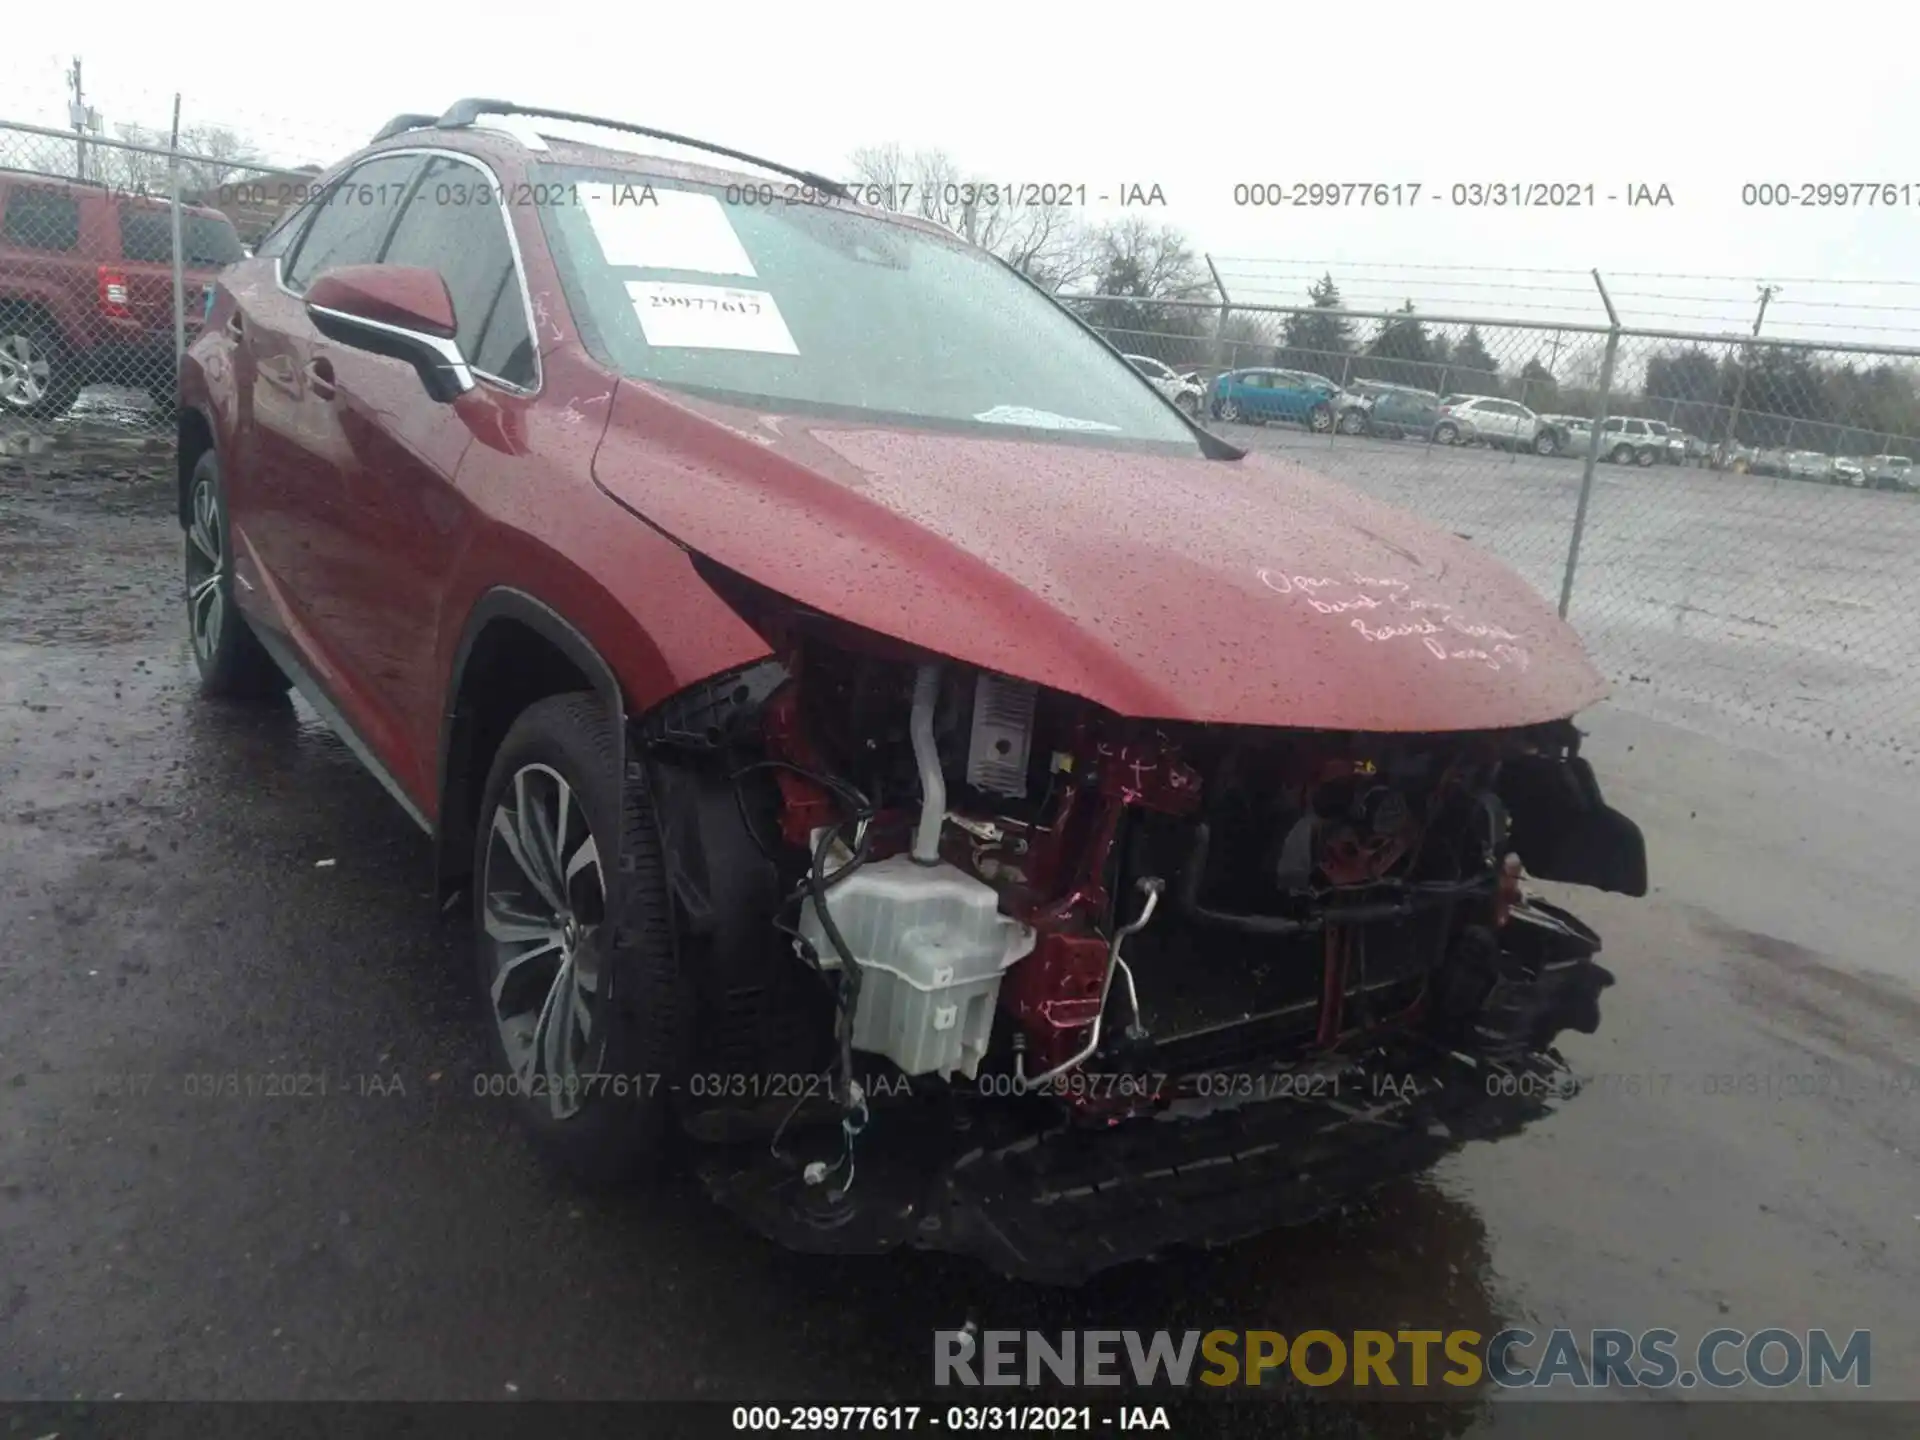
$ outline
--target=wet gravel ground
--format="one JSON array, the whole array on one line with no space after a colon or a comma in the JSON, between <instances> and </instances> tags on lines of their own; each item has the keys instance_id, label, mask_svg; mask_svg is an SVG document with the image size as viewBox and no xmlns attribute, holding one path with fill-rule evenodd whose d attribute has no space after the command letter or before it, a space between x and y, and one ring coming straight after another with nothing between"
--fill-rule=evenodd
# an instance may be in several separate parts
<instances>
[{"instance_id":1,"label":"wet gravel ground","mask_svg":"<svg viewBox=\"0 0 1920 1440\"><path fill-rule=\"evenodd\" d=\"M678 1181L641 1193L586 1196L536 1166L499 1103L472 1092L483 1054L457 928L435 918L423 837L303 707L248 711L198 701L178 607L179 539L171 517L170 458L115 439L0 462L0 1397L925 1399L933 1331L973 1319L986 1328L1495 1328L1503 1322L1676 1329L1689 1342L1714 1326L1872 1329L1875 1396L1920 1399L1920 1086L1912 866L1920 836L1912 769L1738 729L1724 716L1603 707L1589 744L1613 799L1646 826L1658 892L1646 900L1560 894L1602 932L1616 974L1601 1033L1566 1045L1590 1091L1517 1140L1465 1150L1432 1176L1305 1229L1108 1274L1079 1291L1035 1290L937 1256L829 1262L776 1252ZM1487 1415L1397 1406L1380 1433L1458 1434ZM293 1095L263 1095L266 1077L293 1077Z\"/></svg>"},{"instance_id":2,"label":"wet gravel ground","mask_svg":"<svg viewBox=\"0 0 1920 1440\"><path fill-rule=\"evenodd\" d=\"M1639 707L1705 708L1748 726L1876 752L1910 767L1920 760L1920 496L1665 465L1646 468L1597 464L1569 612L1602 668ZM1500 556L1557 604L1577 510L1584 460L1362 437L1316 436L1294 426L1215 425L1235 443L1293 459L1465 536Z\"/></svg>"}]
</instances>

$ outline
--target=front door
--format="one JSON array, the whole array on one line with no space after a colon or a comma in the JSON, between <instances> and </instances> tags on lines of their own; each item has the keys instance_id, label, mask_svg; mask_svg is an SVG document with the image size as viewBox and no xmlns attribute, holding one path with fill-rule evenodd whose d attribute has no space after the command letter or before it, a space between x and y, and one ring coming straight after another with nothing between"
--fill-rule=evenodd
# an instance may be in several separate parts
<instances>
[{"instance_id":1,"label":"front door","mask_svg":"<svg viewBox=\"0 0 1920 1440\"><path fill-rule=\"evenodd\" d=\"M341 661L365 688L367 703L397 743L392 763L397 778L424 798L433 786L444 697L436 692L435 644L455 563L472 541L474 514L455 482L462 458L476 439L470 424L487 407L524 405L536 382L529 303L501 205L471 203L471 196L505 194L497 178L474 162L436 155L406 200L379 261L437 271L449 289L461 351L479 378L480 390L451 404L432 401L409 364L315 336L315 363L328 366L336 500L324 584L334 603Z\"/></svg>"}]
</instances>

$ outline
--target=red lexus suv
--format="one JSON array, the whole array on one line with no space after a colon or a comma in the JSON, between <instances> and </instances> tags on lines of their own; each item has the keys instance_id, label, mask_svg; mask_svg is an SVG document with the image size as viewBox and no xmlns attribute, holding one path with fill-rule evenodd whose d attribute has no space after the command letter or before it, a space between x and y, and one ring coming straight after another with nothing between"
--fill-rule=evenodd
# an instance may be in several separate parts
<instances>
[{"instance_id":1,"label":"red lexus suv","mask_svg":"<svg viewBox=\"0 0 1920 1440\"><path fill-rule=\"evenodd\" d=\"M1571 719L1607 691L1575 636L1522 580L1472 546L1281 459L1239 451L1194 423L1056 300L992 256L812 173L619 121L477 100L393 122L241 263L227 269L181 379L179 491L191 643L209 697L305 697L433 840L443 898L470 896L474 975L491 1057L475 1083L509 1101L543 1150L591 1180L686 1166L761 1233L810 1251L955 1250L1019 1275L1069 1283L1116 1262L1305 1220L1470 1138L1507 1134L1564 1099L1557 1035L1598 1026L1599 938L1532 890L1535 877L1645 894L1641 833L1603 800ZM723 156L727 171L557 137L582 124Z\"/></svg>"}]
</instances>

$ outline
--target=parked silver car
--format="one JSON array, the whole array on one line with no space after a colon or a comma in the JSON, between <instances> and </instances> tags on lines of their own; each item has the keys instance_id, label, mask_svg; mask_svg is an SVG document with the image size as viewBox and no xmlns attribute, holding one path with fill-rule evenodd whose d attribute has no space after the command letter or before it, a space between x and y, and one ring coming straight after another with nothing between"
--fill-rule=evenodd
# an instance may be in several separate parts
<instances>
[{"instance_id":1,"label":"parked silver car","mask_svg":"<svg viewBox=\"0 0 1920 1440\"><path fill-rule=\"evenodd\" d=\"M1433 436L1441 444L1485 444L1492 448L1529 450L1538 455L1553 455L1559 447L1559 436L1555 428L1526 406L1497 397L1481 396L1453 396L1443 403Z\"/></svg>"},{"instance_id":2,"label":"parked silver car","mask_svg":"<svg viewBox=\"0 0 1920 1440\"><path fill-rule=\"evenodd\" d=\"M1684 443L1679 441L1679 432L1672 426L1656 420L1646 420L1647 429L1656 443L1655 462L1680 463L1684 458Z\"/></svg>"},{"instance_id":3,"label":"parked silver car","mask_svg":"<svg viewBox=\"0 0 1920 1440\"><path fill-rule=\"evenodd\" d=\"M1856 488L1864 488L1866 484L1864 467L1857 457L1843 456L1832 458L1829 470L1829 479L1831 483Z\"/></svg>"},{"instance_id":4,"label":"parked silver car","mask_svg":"<svg viewBox=\"0 0 1920 1440\"><path fill-rule=\"evenodd\" d=\"M1556 435L1556 448L1559 453L1583 459L1589 446L1591 435L1591 421L1588 417L1559 414L1548 414L1541 417L1544 422L1552 427Z\"/></svg>"},{"instance_id":5,"label":"parked silver car","mask_svg":"<svg viewBox=\"0 0 1920 1440\"><path fill-rule=\"evenodd\" d=\"M1832 472L1832 458L1821 452L1806 450L1794 450L1786 454L1786 469L1788 478L1823 481L1830 479Z\"/></svg>"},{"instance_id":6,"label":"parked silver car","mask_svg":"<svg viewBox=\"0 0 1920 1440\"><path fill-rule=\"evenodd\" d=\"M1664 443L1664 453L1655 457L1673 465L1684 465L1689 457L1689 437L1677 427L1664 422L1649 420L1647 424L1655 437Z\"/></svg>"},{"instance_id":7,"label":"parked silver car","mask_svg":"<svg viewBox=\"0 0 1920 1440\"><path fill-rule=\"evenodd\" d=\"M1601 457L1616 464L1634 463L1644 467L1651 466L1666 453L1665 437L1655 434L1651 426L1656 423L1633 417L1614 416L1607 419L1602 426Z\"/></svg>"},{"instance_id":8,"label":"parked silver car","mask_svg":"<svg viewBox=\"0 0 1920 1440\"><path fill-rule=\"evenodd\" d=\"M1912 458L1904 455L1882 454L1865 458L1863 468L1867 482L1873 489L1905 491L1918 488L1913 472L1914 462Z\"/></svg>"}]
</instances>

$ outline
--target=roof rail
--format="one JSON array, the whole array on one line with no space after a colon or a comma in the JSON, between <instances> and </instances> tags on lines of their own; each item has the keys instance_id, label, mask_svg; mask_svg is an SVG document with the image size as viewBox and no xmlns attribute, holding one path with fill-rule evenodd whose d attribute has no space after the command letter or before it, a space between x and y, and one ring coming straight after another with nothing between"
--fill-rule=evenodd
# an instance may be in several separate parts
<instances>
[{"instance_id":1,"label":"roof rail","mask_svg":"<svg viewBox=\"0 0 1920 1440\"><path fill-rule=\"evenodd\" d=\"M380 129L369 143L377 143L407 131L434 125L437 117L428 114L404 113L397 116Z\"/></svg>"},{"instance_id":2,"label":"roof rail","mask_svg":"<svg viewBox=\"0 0 1920 1440\"><path fill-rule=\"evenodd\" d=\"M784 174L840 199L855 198L843 185L812 172L771 161L755 155L691 137L613 119L539 107L530 107L499 100L470 98L459 100L432 123L436 128L453 129L476 125L484 115L535 117L598 126L702 150ZM393 130L391 124L381 138Z\"/></svg>"}]
</instances>

